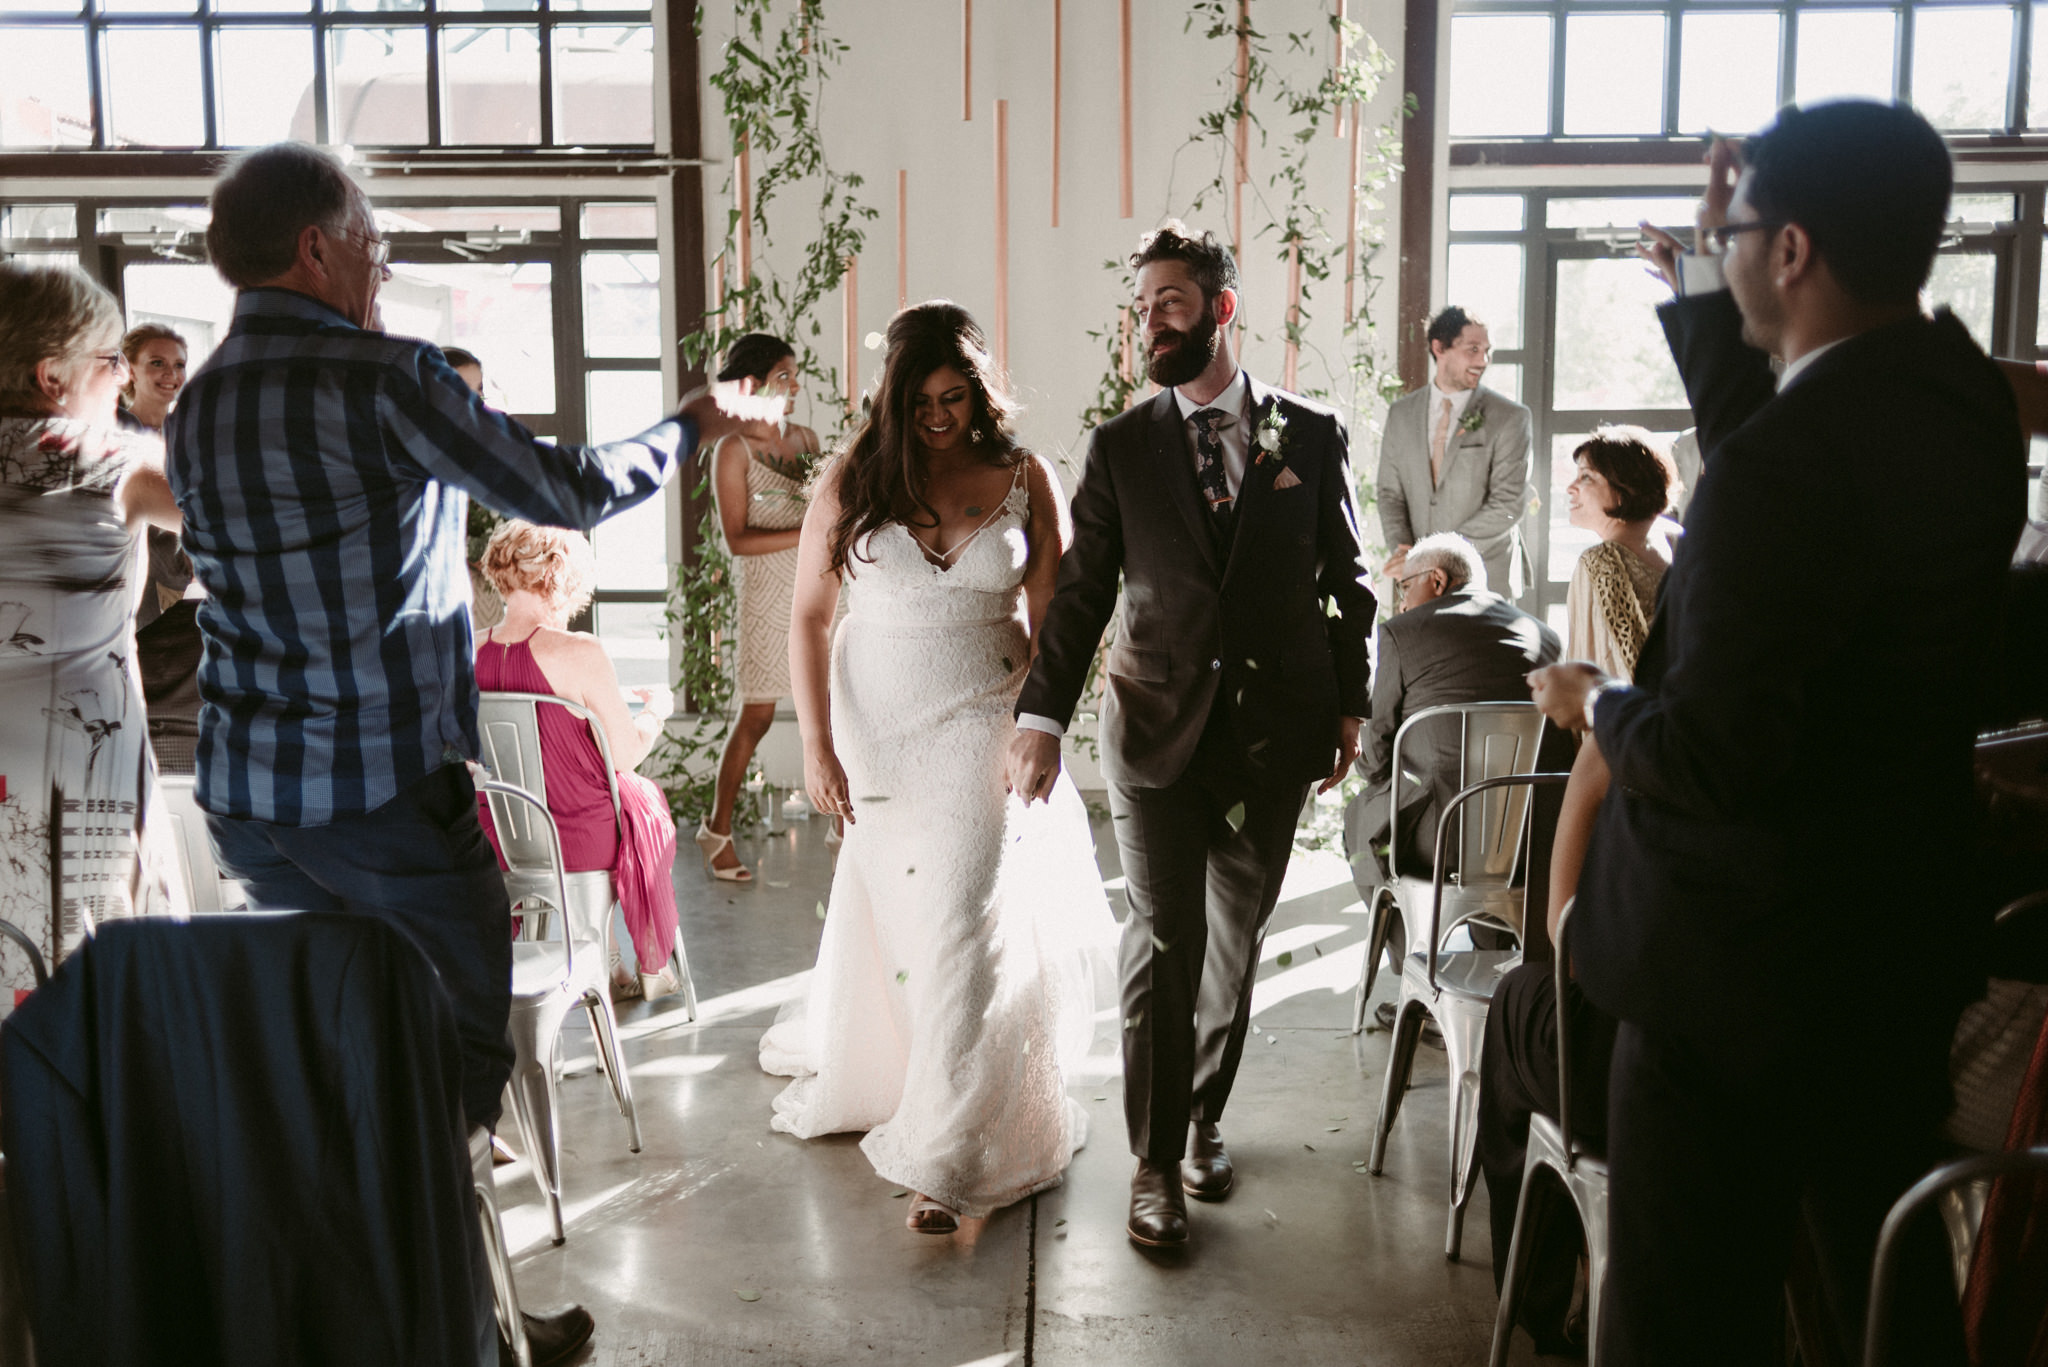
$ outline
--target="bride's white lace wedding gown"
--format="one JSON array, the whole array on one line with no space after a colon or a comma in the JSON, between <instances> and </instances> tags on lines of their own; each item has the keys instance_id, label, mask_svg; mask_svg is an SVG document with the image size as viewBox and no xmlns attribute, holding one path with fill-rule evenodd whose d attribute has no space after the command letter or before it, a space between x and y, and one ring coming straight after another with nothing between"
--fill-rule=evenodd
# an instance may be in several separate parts
<instances>
[{"instance_id":1,"label":"bride's white lace wedding gown","mask_svg":"<svg viewBox=\"0 0 2048 1367\"><path fill-rule=\"evenodd\" d=\"M1004 758L1028 661L1028 635L1019 611L1029 494L1021 482L943 570L901 524L889 524L867 539L847 571L850 609L833 642L831 688L832 737L848 778L855 821L846 828L809 998L779 1019L760 1044L763 1069L796 1078L775 1100L772 1127L800 1137L867 1130L862 1146L879 1175L976 1218L1056 1183L1085 1137L1086 1115L1066 1094L1065 1073L1088 1052L1098 1000L1112 1004L1116 928L1103 893L1084 806L1064 774L1050 803L1025 807L1005 791Z\"/></svg>"}]
</instances>

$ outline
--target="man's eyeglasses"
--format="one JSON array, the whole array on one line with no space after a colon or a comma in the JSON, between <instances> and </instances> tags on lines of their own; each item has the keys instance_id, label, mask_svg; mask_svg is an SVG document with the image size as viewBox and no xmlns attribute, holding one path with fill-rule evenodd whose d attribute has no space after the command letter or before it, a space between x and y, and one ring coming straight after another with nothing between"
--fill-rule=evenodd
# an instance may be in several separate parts
<instances>
[{"instance_id":1,"label":"man's eyeglasses","mask_svg":"<svg viewBox=\"0 0 2048 1367\"><path fill-rule=\"evenodd\" d=\"M1426 577L1431 574L1437 572L1432 568L1395 578L1394 582L1398 588L1405 592L1406 585L1414 580Z\"/></svg>"},{"instance_id":2,"label":"man's eyeglasses","mask_svg":"<svg viewBox=\"0 0 2048 1367\"><path fill-rule=\"evenodd\" d=\"M391 248L390 242L378 236L372 236L349 230L344 230L346 237L365 246L373 266L383 268L388 264Z\"/></svg>"},{"instance_id":3,"label":"man's eyeglasses","mask_svg":"<svg viewBox=\"0 0 2048 1367\"><path fill-rule=\"evenodd\" d=\"M1728 251L1734 238L1743 233L1753 231L1773 231L1786 225L1780 221L1760 220L1724 223L1707 229L1705 234L1715 253L1724 254Z\"/></svg>"}]
</instances>

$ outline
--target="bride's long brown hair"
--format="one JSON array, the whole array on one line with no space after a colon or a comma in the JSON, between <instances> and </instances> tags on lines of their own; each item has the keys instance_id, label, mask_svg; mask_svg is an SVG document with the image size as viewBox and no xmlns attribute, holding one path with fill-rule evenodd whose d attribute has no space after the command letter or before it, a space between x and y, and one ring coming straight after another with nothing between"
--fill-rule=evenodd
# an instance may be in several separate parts
<instances>
[{"instance_id":1,"label":"bride's long brown hair","mask_svg":"<svg viewBox=\"0 0 2048 1367\"><path fill-rule=\"evenodd\" d=\"M835 464L840 511L828 541L831 571L843 573L860 539L899 518L913 525L937 526L938 514L922 495L923 450L916 429L916 407L921 386L937 370L950 365L968 379L972 412L968 428L970 448L993 466L1014 466L1022 455L1011 426L1016 410L989 353L982 330L966 310L947 300L935 300L900 311L889 324L884 370L862 422Z\"/></svg>"}]
</instances>

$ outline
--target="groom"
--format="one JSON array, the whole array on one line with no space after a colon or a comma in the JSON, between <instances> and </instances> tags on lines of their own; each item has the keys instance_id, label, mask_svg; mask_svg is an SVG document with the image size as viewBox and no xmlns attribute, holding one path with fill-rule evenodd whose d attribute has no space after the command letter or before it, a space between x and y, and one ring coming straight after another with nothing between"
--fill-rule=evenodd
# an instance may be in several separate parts
<instances>
[{"instance_id":1,"label":"groom","mask_svg":"<svg viewBox=\"0 0 2048 1367\"><path fill-rule=\"evenodd\" d=\"M1228 334L1239 310L1237 264L1215 237L1169 220L1132 257L1150 377L1164 392L1096 428L1073 501L1074 529L1021 698L1008 763L1010 786L1028 800L1047 795L1060 768L1059 747L1123 585L1122 619L1107 656L1102 759L1131 909L1120 948L1126 1114L1136 1166L1127 1233L1144 1247L1177 1247L1188 1241L1185 1193L1213 1201L1229 1194L1235 1175L1218 1126L1242 1052L1263 931L1278 896L1309 784L1330 788L1351 768L1369 703L1369 643L1376 605L1360 540L1344 429L1331 411L1259 383L1240 370Z\"/></svg>"}]
</instances>

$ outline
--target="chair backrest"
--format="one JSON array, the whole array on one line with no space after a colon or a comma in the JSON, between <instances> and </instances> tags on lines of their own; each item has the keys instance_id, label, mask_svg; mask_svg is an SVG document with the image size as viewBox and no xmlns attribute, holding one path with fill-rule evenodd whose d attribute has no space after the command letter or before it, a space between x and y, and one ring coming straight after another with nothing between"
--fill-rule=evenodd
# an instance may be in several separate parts
<instances>
[{"instance_id":1,"label":"chair backrest","mask_svg":"<svg viewBox=\"0 0 2048 1367\"><path fill-rule=\"evenodd\" d=\"M1564 1141L1567 1165L1575 1166L1581 1154L1572 1129L1572 1087L1570 1029L1568 1003L1571 972L1566 940L1568 924L1575 906L1574 897L1568 899L1559 911L1554 941L1553 980L1555 992L1555 1045L1558 1057L1559 1103L1559 1125Z\"/></svg>"},{"instance_id":2,"label":"chair backrest","mask_svg":"<svg viewBox=\"0 0 2048 1367\"><path fill-rule=\"evenodd\" d=\"M1977 1155L1935 1168L1895 1202L1880 1229L1872 1271L1863 1348L1863 1367L1877 1367L1887 1359L1882 1347L1888 1335L1901 1242L1906 1227L1928 1207L1952 1190L2005 1176L2028 1173L2048 1178L2048 1146Z\"/></svg>"},{"instance_id":3,"label":"chair backrest","mask_svg":"<svg viewBox=\"0 0 2048 1367\"><path fill-rule=\"evenodd\" d=\"M1469 804L1488 804L1501 792L1519 793L1519 801L1498 804L1504 809L1512 807L1516 824L1498 836L1505 848L1507 866L1512 868L1525 844L1532 808L1527 796L1535 787L1563 787L1571 777L1566 773L1517 773L1480 779L1454 795L1440 816L1434 845L1430 934L1427 960L1428 980L1432 988L1436 987L1438 962L1447 928L1443 923L1444 893L1447 880L1446 857L1453 832ZM1505 902L1511 896L1504 877L1488 894L1491 898ZM1521 931L1518 911L1515 919L1506 922L1520 939ZM1473 884L1465 885L1469 897Z\"/></svg>"},{"instance_id":4,"label":"chair backrest","mask_svg":"<svg viewBox=\"0 0 2048 1367\"><path fill-rule=\"evenodd\" d=\"M0 919L0 938L4 938L16 945L27 957L35 984L40 988L48 981L48 971L39 949L32 937L11 921Z\"/></svg>"},{"instance_id":5,"label":"chair backrest","mask_svg":"<svg viewBox=\"0 0 2048 1367\"><path fill-rule=\"evenodd\" d=\"M566 919L572 908L567 882L567 874L554 818L540 798L518 786L487 779L477 786L489 801L494 821L502 833L508 816L517 816L522 826L532 832L532 846L540 852L536 862L508 873L507 880L516 914L521 895L520 884L546 899L565 916L565 928L560 938L565 948L564 977L573 969L574 944L577 938L573 927L566 927Z\"/></svg>"},{"instance_id":6,"label":"chair backrest","mask_svg":"<svg viewBox=\"0 0 2048 1367\"><path fill-rule=\"evenodd\" d=\"M1392 779L1389 794L1389 868L1398 876L1401 845L1399 830L1403 740L1416 725L1434 719L1438 726L1458 729L1458 790L1467 790L1486 780L1536 772L1544 718L1531 701L1448 704L1423 709L1402 721L1391 746ZM1472 807L1460 808L1454 867L1461 887L1507 886L1513 879L1529 794L1524 786L1503 786L1487 790ZM1428 783L1429 775L1408 781Z\"/></svg>"},{"instance_id":7,"label":"chair backrest","mask_svg":"<svg viewBox=\"0 0 2048 1367\"><path fill-rule=\"evenodd\" d=\"M220 912L225 908L221 893L221 876L216 863L203 812L196 800L196 778L191 775L167 775L159 775L158 787L180 857L180 865L190 910L200 914Z\"/></svg>"},{"instance_id":8,"label":"chair backrest","mask_svg":"<svg viewBox=\"0 0 2048 1367\"><path fill-rule=\"evenodd\" d=\"M483 692L479 699L479 726L484 762L493 779L522 791L545 807L547 796L545 765L538 725L538 706L557 705L586 723L606 774L615 821L620 819L621 801L615 770L602 725L589 710L572 701L551 695L510 692ZM515 871L547 869L553 849L558 860L559 842L549 845L553 832L543 833L531 808L493 795L489 806L506 864Z\"/></svg>"}]
</instances>

